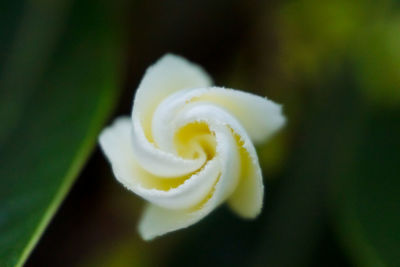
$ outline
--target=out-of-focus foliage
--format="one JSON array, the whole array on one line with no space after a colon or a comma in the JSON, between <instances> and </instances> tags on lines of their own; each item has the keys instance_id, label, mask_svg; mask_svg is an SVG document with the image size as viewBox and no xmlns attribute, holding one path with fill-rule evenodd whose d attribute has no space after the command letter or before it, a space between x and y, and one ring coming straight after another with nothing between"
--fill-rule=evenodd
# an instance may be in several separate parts
<instances>
[{"instance_id":1,"label":"out-of-focus foliage","mask_svg":"<svg viewBox=\"0 0 400 267\"><path fill-rule=\"evenodd\" d=\"M310 82L320 81L327 69L336 67L342 59L367 18L365 12L368 6L352 1L339 0L335 1L300 0L298 1L287 1L278 9L277 20L279 27L278 33L280 40L280 44L281 56L279 64L287 78L298 79L302 77L301 79ZM329 61L329 65L325 64Z\"/></svg>"},{"instance_id":2,"label":"out-of-focus foliage","mask_svg":"<svg viewBox=\"0 0 400 267\"><path fill-rule=\"evenodd\" d=\"M378 4L367 1L363 2L341 1L304 1L289 1L282 10L283 14L280 19L286 27L283 33L284 47L282 54L289 64L282 68L285 74L289 73L297 81L310 85L313 95L329 95L330 99L324 99L324 105L330 106L330 111L325 114L325 120L329 121L329 125L323 126L322 121L316 122L319 127L325 127L336 133L332 136L328 133L319 136L336 146L331 152L331 165L322 176L329 176L328 188L333 194L333 203L332 226L337 228L336 233L357 264L364 266L400 266L398 254L400 243L400 230L397 226L400 222L400 187L399 180L400 168L398 151L400 147L399 139L400 109L398 109L400 89L400 29L399 20L400 12L397 2L383 1ZM310 146L317 145L318 131L314 131L315 141ZM314 154L316 163L321 159ZM314 112L323 112L315 108ZM340 136L337 141L334 136Z\"/></svg>"},{"instance_id":3,"label":"out-of-focus foliage","mask_svg":"<svg viewBox=\"0 0 400 267\"><path fill-rule=\"evenodd\" d=\"M338 156L335 162L338 167L332 170L335 185L333 186L335 211L334 216L337 223L340 238L345 246L361 266L400 266L400 260L398 256L400 235L399 224L400 226L400 216L399 212L400 207L399 194L400 183L399 176L400 171L398 149L400 145L400 108L395 112L390 109L377 112L369 110L357 111L352 125L348 125L342 142L338 146ZM352 128L353 132L348 130Z\"/></svg>"},{"instance_id":4,"label":"out-of-focus foliage","mask_svg":"<svg viewBox=\"0 0 400 267\"><path fill-rule=\"evenodd\" d=\"M387 11L383 18L377 21L372 21L355 42L354 49L355 75L359 80L361 89L368 101L375 105L398 107L400 106L400 38L400 12L391 13Z\"/></svg>"},{"instance_id":5,"label":"out-of-focus foliage","mask_svg":"<svg viewBox=\"0 0 400 267\"><path fill-rule=\"evenodd\" d=\"M134 91L146 67L166 52L178 53L202 65L216 78L216 85L248 90L283 104L288 123L285 129L268 143L257 148L264 173L266 189L263 212L257 220L249 222L233 217L224 206L195 226L166 236L149 243L143 242L136 233L136 224L141 211L142 201L115 182L109 167L99 150L91 159L70 195L29 260L26 266L293 266L399 266L400 230L400 156L400 6L399 1L293 0L274 1L206 0L198 1L151 0L133 2L124 9L129 16L125 24L128 33L125 70L121 71L125 89L119 103L118 114L130 114ZM58 165L39 173L43 157L62 150L62 159L53 158L54 163L63 162L66 171L75 154L78 140L88 135L89 120L94 128L93 115L98 127L108 108L100 115L95 110L101 99L99 88L106 88L115 64L102 64L108 60L113 35L118 29L103 25L102 4L82 2L39 1L47 9L39 9L31 22L22 19L23 10L37 3L15 1L7 7L2 1L1 31L0 62L9 69L1 73L0 86L12 85L21 91L1 91L1 120L0 143L8 135L4 145L13 153L0 153L1 159L20 159L21 168L0 168L0 196L20 196L18 188L39 189L52 195L34 194L26 197L19 214L38 214L29 205L37 198L50 200L56 191L63 176L51 175ZM0 251L0 261L17 251L2 240L17 240L18 219L11 224L3 223L11 217L2 211L0 218L0 247L9 249ZM53 184L36 182L20 183L28 173L33 178L34 172ZM24 31L20 30L19 21L23 21L29 27ZM36 226L27 219L21 225ZM12 40L20 40L13 49L10 45ZM20 157L32 149L39 152ZM52 121L63 115L63 121ZM63 36L69 36L68 42L64 42ZM49 128L38 127L48 123Z\"/></svg>"},{"instance_id":6,"label":"out-of-focus foliage","mask_svg":"<svg viewBox=\"0 0 400 267\"><path fill-rule=\"evenodd\" d=\"M118 41L115 28L111 28L109 11L99 1L66 1L2 1L1 13L0 90L1 124L0 133L0 266L21 266L28 256L71 186L97 140L97 134L115 103L117 92Z\"/></svg>"}]
</instances>

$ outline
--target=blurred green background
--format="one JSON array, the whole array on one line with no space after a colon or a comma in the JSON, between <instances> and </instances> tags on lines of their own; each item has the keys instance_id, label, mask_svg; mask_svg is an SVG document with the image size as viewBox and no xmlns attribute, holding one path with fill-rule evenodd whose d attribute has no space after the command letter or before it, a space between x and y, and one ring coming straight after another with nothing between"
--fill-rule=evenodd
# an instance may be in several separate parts
<instances>
[{"instance_id":1,"label":"blurred green background","mask_svg":"<svg viewBox=\"0 0 400 267\"><path fill-rule=\"evenodd\" d=\"M0 266L115 266L400 266L400 1L301 0L269 1L209 0L197 1L57 0L5 0L0 5ZM240 219L223 206L196 225L147 243L139 238L136 227L144 202L118 184L97 145L98 132L116 116L130 113L134 92L146 68L166 52L176 53L202 65L214 78L217 85L251 91L283 104L288 123L285 129L264 145L257 148L264 175L266 188L263 213L252 222Z\"/></svg>"}]
</instances>

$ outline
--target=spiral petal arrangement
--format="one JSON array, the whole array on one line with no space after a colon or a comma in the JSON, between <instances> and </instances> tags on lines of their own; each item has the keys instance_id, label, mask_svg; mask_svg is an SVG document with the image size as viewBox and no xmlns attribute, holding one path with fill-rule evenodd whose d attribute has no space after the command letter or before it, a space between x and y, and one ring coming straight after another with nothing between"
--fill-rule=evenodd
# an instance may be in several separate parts
<instances>
[{"instance_id":1,"label":"spiral petal arrangement","mask_svg":"<svg viewBox=\"0 0 400 267\"><path fill-rule=\"evenodd\" d=\"M100 144L111 164L115 176L125 187L149 202L139 224L139 232L146 241L157 236L192 225L203 218L221 204L227 201L232 210L243 217L254 218L261 212L263 198L263 184L260 166L253 143L263 142L284 125L285 119L281 111L281 106L265 98L244 92L212 86L210 78L202 68L180 57L173 55L166 55L148 69L135 95L132 116L119 118L109 127L103 130L100 136Z\"/></svg>"}]
</instances>

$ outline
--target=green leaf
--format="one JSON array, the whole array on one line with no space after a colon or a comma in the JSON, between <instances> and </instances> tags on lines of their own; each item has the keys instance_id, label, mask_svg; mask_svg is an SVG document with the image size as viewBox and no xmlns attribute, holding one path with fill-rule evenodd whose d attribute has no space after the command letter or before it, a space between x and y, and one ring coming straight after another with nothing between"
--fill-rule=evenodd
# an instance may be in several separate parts
<instances>
[{"instance_id":1,"label":"green leaf","mask_svg":"<svg viewBox=\"0 0 400 267\"><path fill-rule=\"evenodd\" d=\"M400 148L400 110L388 110L367 109L360 113L358 120L352 128L352 135L343 139L341 159L336 162L337 169L335 173L336 179L334 194L336 203L335 207L338 232L343 244L349 250L358 266L400 266L399 250L400 238L400 176L399 152Z\"/></svg>"},{"instance_id":2,"label":"green leaf","mask_svg":"<svg viewBox=\"0 0 400 267\"><path fill-rule=\"evenodd\" d=\"M2 38L0 56L0 118L2 122L0 130L0 266L20 266L24 263L71 186L96 143L99 131L112 110L118 95L117 74L119 43L110 7L104 1L63 1L6 1L1 4L1 19L0 34Z\"/></svg>"}]
</instances>

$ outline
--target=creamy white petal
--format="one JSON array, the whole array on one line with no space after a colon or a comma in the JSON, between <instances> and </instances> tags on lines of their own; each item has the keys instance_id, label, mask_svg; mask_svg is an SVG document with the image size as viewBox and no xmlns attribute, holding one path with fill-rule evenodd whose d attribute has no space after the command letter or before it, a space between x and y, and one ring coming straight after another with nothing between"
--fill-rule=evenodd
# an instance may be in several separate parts
<instances>
[{"instance_id":1,"label":"creamy white petal","mask_svg":"<svg viewBox=\"0 0 400 267\"><path fill-rule=\"evenodd\" d=\"M263 180L261 171L255 150L252 144L251 145L252 148L246 147L248 148L241 147L240 156L241 154L241 171L239 183L236 188L234 192L230 197L228 201L229 206L239 215L245 218L255 218L261 211L263 204L263 199L264 191Z\"/></svg>"},{"instance_id":2,"label":"creamy white petal","mask_svg":"<svg viewBox=\"0 0 400 267\"><path fill-rule=\"evenodd\" d=\"M210 121L211 126L216 133L217 143L217 157L221 164L221 174L215 185L214 189L210 191L209 198L207 198L195 208L182 210L173 210L167 209L151 204L147 206L139 224L139 232L145 240L150 240L158 236L180 229L185 228L199 221L221 204L222 204L237 186L240 170L238 146L236 146L236 142L229 129L225 126L215 121Z\"/></svg>"},{"instance_id":3,"label":"creamy white petal","mask_svg":"<svg viewBox=\"0 0 400 267\"><path fill-rule=\"evenodd\" d=\"M275 103L265 98L241 91L216 87L209 88L195 88L178 92L165 99L157 108L154 114L152 125L154 138L157 144L164 149L171 151L172 147L169 141L165 141L171 138L172 132L164 131L167 127L171 127L170 124L176 113L185 105L190 102L202 101L212 103L224 108L239 121L254 143L258 143L264 141L282 127L285 123L285 118L282 113L282 109L281 105Z\"/></svg>"},{"instance_id":4,"label":"creamy white petal","mask_svg":"<svg viewBox=\"0 0 400 267\"><path fill-rule=\"evenodd\" d=\"M131 139L132 125L130 117L121 117L116 119L112 125L104 129L101 133L99 139L100 145L105 155L111 164L116 177L122 184L126 184L133 183L134 176L133 169L134 160L131 145Z\"/></svg>"},{"instance_id":5,"label":"creamy white petal","mask_svg":"<svg viewBox=\"0 0 400 267\"><path fill-rule=\"evenodd\" d=\"M177 91L189 88L205 87L210 86L212 81L208 74L198 65L190 62L183 58L172 54L167 54L157 61L155 64L148 68L136 92L132 114L133 116L139 116L146 135L150 135L150 129L153 113L157 106L163 99Z\"/></svg>"},{"instance_id":6,"label":"creamy white petal","mask_svg":"<svg viewBox=\"0 0 400 267\"><path fill-rule=\"evenodd\" d=\"M172 181L161 177L155 176L145 171L138 163L133 156L133 152L131 148L131 133L132 129L130 117L118 118L114 124L103 131L100 137L100 143L103 150L112 165L115 176L125 187L147 200L162 207L173 209L179 209L192 207L204 199L215 184L219 176L220 170L220 162L216 159L210 160L198 173L184 177L180 177L176 178Z\"/></svg>"},{"instance_id":7,"label":"creamy white petal","mask_svg":"<svg viewBox=\"0 0 400 267\"><path fill-rule=\"evenodd\" d=\"M184 159L170 152L159 149L149 142L144 133L141 125L138 119L134 117L133 122L132 142L133 154L142 167L152 174L167 178L172 178L193 172L199 169L205 162L205 155L201 154L197 159Z\"/></svg>"},{"instance_id":8,"label":"creamy white petal","mask_svg":"<svg viewBox=\"0 0 400 267\"><path fill-rule=\"evenodd\" d=\"M160 102L169 95L175 92L183 89L210 85L211 80L204 70L199 66L188 61L178 56L168 54L163 57L147 70L136 93L132 114L133 126L133 148L136 159L142 167L152 174L165 177L172 177L184 175L197 170L204 164L205 160L204 155L194 160L188 159L183 159L173 154L158 148L152 143L151 124L154 111Z\"/></svg>"},{"instance_id":9,"label":"creamy white petal","mask_svg":"<svg viewBox=\"0 0 400 267\"><path fill-rule=\"evenodd\" d=\"M240 152L241 170L239 183L229 201L231 208L239 215L246 218L254 218L260 213L263 202L263 194L264 190L262 176L256 151L246 131L236 118L231 115L223 108L202 102L195 102L184 107L176 117L181 123L185 123L189 121L198 120L202 118L207 118L208 122L217 121L229 125L236 137L236 147L238 147Z\"/></svg>"},{"instance_id":10,"label":"creamy white petal","mask_svg":"<svg viewBox=\"0 0 400 267\"><path fill-rule=\"evenodd\" d=\"M207 163L205 167L197 173L192 175L176 188L172 188L166 191L154 189L149 189L141 187L137 187L133 190L139 195L150 202L158 206L172 210L181 209L187 209L197 205L199 203L206 198L218 179L220 174L220 163L216 158Z\"/></svg>"},{"instance_id":11,"label":"creamy white petal","mask_svg":"<svg viewBox=\"0 0 400 267\"><path fill-rule=\"evenodd\" d=\"M243 126L253 142L258 143L264 141L283 126L285 122L285 118L282 114L282 109L280 105L266 98L238 90L212 87L204 94L197 98L200 101L208 101L220 105L229 111L232 115L238 119Z\"/></svg>"},{"instance_id":12,"label":"creamy white petal","mask_svg":"<svg viewBox=\"0 0 400 267\"><path fill-rule=\"evenodd\" d=\"M112 166L113 171L118 181L122 183L126 187L134 192L136 187L141 186L147 188L168 188L168 184L159 182L165 180L151 174L144 170L137 162L134 157L131 143L132 131L132 125L130 117L120 117L110 126L103 130L100 136L99 141L102 149Z\"/></svg>"}]
</instances>

